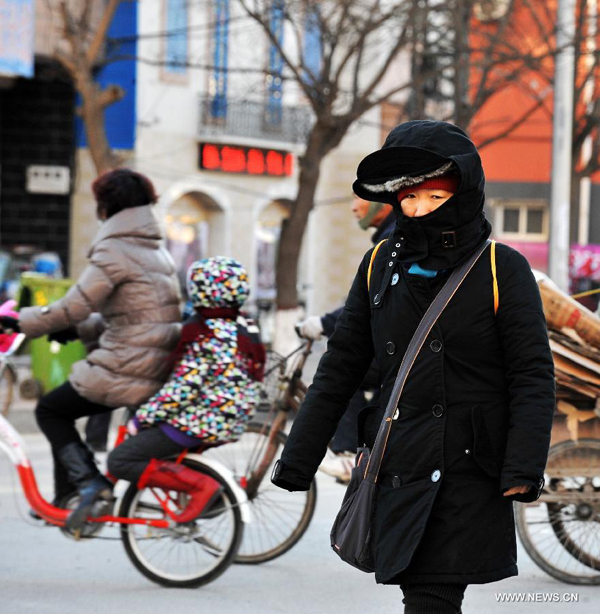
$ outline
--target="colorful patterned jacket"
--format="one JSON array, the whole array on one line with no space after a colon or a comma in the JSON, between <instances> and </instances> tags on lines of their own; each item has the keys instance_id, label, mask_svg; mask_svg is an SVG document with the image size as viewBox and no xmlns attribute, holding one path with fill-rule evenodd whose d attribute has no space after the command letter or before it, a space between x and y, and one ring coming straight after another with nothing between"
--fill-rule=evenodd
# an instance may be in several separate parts
<instances>
[{"instance_id":1,"label":"colorful patterned jacket","mask_svg":"<svg viewBox=\"0 0 600 614\"><path fill-rule=\"evenodd\" d=\"M180 342L172 357L175 366L170 377L160 390L136 411L136 423L141 427L156 425L175 427L180 433L200 439L202 444L214 445L235 441L241 436L258 403L265 360L265 353L256 324L240 314L238 305L244 301L247 290L239 281L240 272L232 265L233 259L222 259L225 264L213 258L195 264L198 274L188 281L188 290L197 313L184 323ZM234 270L236 277L222 272ZM190 291L192 280L197 283ZM217 305L210 308L207 304ZM241 281L247 283L244 276Z\"/></svg>"}]
</instances>

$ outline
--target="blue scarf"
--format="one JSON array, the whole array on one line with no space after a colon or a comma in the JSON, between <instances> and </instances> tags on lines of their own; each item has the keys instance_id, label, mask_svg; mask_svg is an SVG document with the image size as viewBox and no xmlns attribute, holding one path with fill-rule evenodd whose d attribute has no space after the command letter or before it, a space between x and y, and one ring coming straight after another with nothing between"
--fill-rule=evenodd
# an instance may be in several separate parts
<instances>
[{"instance_id":1,"label":"blue scarf","mask_svg":"<svg viewBox=\"0 0 600 614\"><path fill-rule=\"evenodd\" d=\"M441 271L425 269L421 267L418 263L415 262L411 264L409 270L408 268L408 273L411 274L423 276L428 278L432 278L436 276Z\"/></svg>"}]
</instances>

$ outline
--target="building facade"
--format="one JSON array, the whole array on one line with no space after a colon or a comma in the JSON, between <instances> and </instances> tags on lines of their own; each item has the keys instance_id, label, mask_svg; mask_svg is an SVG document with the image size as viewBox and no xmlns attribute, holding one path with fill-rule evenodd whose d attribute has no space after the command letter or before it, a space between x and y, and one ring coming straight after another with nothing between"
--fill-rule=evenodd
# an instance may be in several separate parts
<instances>
[{"instance_id":1,"label":"building facade","mask_svg":"<svg viewBox=\"0 0 600 614\"><path fill-rule=\"evenodd\" d=\"M313 119L308 105L294 82L284 80L282 60L259 26L241 12L237 2L223 0L195 5L179 0L168 0L138 4L139 31L146 33L169 31L176 34L168 37L141 36L138 47L136 145L130 165L151 176L161 194L158 211L164 224L168 245L183 276L186 267L198 257L223 253L239 258L250 269L254 302L265 308L275 299L275 257L280 231L297 191L298 157L303 154L305 138ZM358 228L351 214L352 195L351 186L359 160L367 153L380 146L379 109L371 113L372 125L360 124L352 129L339 147L325 161L300 260L299 295L308 312L318 314L342 304L360 259L369 246L369 236ZM282 15L273 9L271 28L284 46L293 46L293 34L284 24ZM318 45L310 43L315 34L307 19L302 34L314 55L305 61L319 64Z\"/></svg>"},{"instance_id":2,"label":"building facade","mask_svg":"<svg viewBox=\"0 0 600 614\"><path fill-rule=\"evenodd\" d=\"M511 18L519 23L519 32L528 32L528 37L507 41L515 50L517 59L519 50L524 46L523 55L535 53L541 60L517 72L515 79L490 97L476 115L471 125L471 135L476 143L489 143L480 149L486 175L487 210L493 224L495 238L514 246L527 257L532 267L546 272L548 267L553 121L553 88L554 60L551 52L557 2L515 4ZM572 187L570 219L556 220L559 224L570 224L571 248L571 292L578 292L600 287L600 176L597 172L576 182ZM597 70L595 25L598 13L598 0L578 4L588 15L577 15L579 40L575 66L575 102L574 123L576 136L587 107L598 95L595 77ZM477 27L487 35L493 34L496 22L511 5L506 1L498 0L496 13L484 15ZM599 138L597 125L590 138L589 148L584 145L579 159L574 161L574 166L581 169L591 148L591 138ZM583 301L594 310L598 302L597 297ZM503 135L500 139L492 140L498 134Z\"/></svg>"}]
</instances>

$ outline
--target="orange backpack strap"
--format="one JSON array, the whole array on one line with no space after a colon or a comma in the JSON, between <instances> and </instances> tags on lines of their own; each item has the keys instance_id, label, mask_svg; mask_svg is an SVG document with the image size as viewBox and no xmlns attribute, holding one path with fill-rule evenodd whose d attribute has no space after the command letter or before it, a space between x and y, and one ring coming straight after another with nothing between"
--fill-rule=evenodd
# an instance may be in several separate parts
<instances>
[{"instance_id":1,"label":"orange backpack strap","mask_svg":"<svg viewBox=\"0 0 600 614\"><path fill-rule=\"evenodd\" d=\"M375 247L373 251L371 256L369 265L368 270L367 280L368 290L370 289L370 282L372 270L372 268L376 255L378 251L382 245L388 239L384 239L378 243Z\"/></svg>"},{"instance_id":2,"label":"orange backpack strap","mask_svg":"<svg viewBox=\"0 0 600 614\"><path fill-rule=\"evenodd\" d=\"M499 304L499 292L497 279L496 268L496 242L492 239L490 253L491 251L491 266L493 281L494 312L495 316L498 310Z\"/></svg>"}]
</instances>

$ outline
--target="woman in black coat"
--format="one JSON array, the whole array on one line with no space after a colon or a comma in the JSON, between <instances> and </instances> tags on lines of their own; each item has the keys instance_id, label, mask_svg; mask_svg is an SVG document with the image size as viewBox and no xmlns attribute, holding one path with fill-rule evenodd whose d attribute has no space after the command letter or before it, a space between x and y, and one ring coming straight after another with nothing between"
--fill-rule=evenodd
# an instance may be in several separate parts
<instances>
[{"instance_id":1,"label":"woman in black coat","mask_svg":"<svg viewBox=\"0 0 600 614\"><path fill-rule=\"evenodd\" d=\"M401 585L407 612L459 612L466 585L497 581L517 574L516 543L512 501L536 501L543 486L555 401L554 369L538 287L525 257L509 247L498 243L495 256L500 301L495 309L490 247L483 253L436 323L418 355L401 396L381 467L373 527L377 583ZM362 160L353 190L362 198L393 204L397 228L375 257L368 290L367 275L372 249L363 257L345 305L274 472L273 483L291 491L308 489L350 397L374 358L381 374L381 404L367 417L363 441L371 448L405 351L423 315L454 267L466 260L489 236L492 228L484 215L484 175L477 149L461 129L445 122L411 121L394 128L381 149Z\"/></svg>"}]
</instances>

